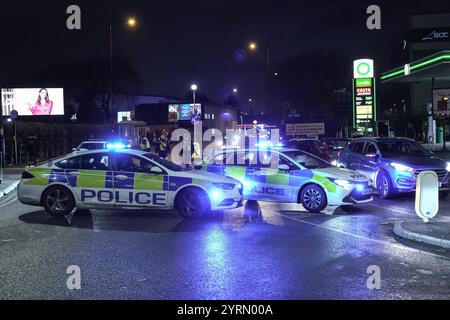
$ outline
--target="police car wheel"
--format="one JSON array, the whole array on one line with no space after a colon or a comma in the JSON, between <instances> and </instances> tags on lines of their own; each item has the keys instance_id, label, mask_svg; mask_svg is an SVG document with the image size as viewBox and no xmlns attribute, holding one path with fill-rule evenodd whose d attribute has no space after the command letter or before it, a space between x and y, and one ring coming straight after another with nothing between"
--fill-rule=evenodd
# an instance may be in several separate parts
<instances>
[{"instance_id":1,"label":"police car wheel","mask_svg":"<svg viewBox=\"0 0 450 320\"><path fill-rule=\"evenodd\" d=\"M175 203L175 207L178 212L182 217L190 219L200 218L204 216L208 209L207 206L208 201L206 194L201 190L196 189L192 188L188 188L183 190L177 195Z\"/></svg>"},{"instance_id":2,"label":"police car wheel","mask_svg":"<svg viewBox=\"0 0 450 320\"><path fill-rule=\"evenodd\" d=\"M69 189L62 186L54 186L47 189L44 193L42 199L43 205L45 209L50 215L55 216L63 216L68 214L74 209L75 205L75 201L73 196Z\"/></svg>"},{"instance_id":3,"label":"police car wheel","mask_svg":"<svg viewBox=\"0 0 450 320\"><path fill-rule=\"evenodd\" d=\"M388 175L384 172L380 172L377 177L377 188L379 196L383 199L387 199L393 196L393 190L391 181Z\"/></svg>"},{"instance_id":4,"label":"police car wheel","mask_svg":"<svg viewBox=\"0 0 450 320\"><path fill-rule=\"evenodd\" d=\"M303 189L301 193L300 198L301 203L305 209L311 212L319 212L326 208L327 204L327 200L326 195L323 189L319 186L315 184L312 184L307 186Z\"/></svg>"}]
</instances>

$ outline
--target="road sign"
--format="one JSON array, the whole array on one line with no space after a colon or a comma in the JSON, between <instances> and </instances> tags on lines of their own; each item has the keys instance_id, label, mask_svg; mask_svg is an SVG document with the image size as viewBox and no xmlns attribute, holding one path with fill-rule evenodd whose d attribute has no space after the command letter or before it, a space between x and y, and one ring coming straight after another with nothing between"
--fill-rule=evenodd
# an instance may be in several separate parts
<instances>
[{"instance_id":1,"label":"road sign","mask_svg":"<svg viewBox=\"0 0 450 320\"><path fill-rule=\"evenodd\" d=\"M16 118L17 120L18 114L17 110L12 110L10 114L11 119L15 120Z\"/></svg>"}]
</instances>

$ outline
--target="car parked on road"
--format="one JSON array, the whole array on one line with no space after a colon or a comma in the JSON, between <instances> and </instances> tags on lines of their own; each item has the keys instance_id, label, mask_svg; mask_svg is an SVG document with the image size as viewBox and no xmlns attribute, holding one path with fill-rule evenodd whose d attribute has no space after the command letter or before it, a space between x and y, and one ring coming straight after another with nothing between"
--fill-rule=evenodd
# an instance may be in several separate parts
<instances>
[{"instance_id":1,"label":"car parked on road","mask_svg":"<svg viewBox=\"0 0 450 320\"><path fill-rule=\"evenodd\" d=\"M149 209L176 209L184 218L200 217L210 210L215 211L235 208L242 206L243 198L242 193L243 187L240 182L232 178L206 172L186 171L181 167L157 156L144 151L132 150L107 149L82 152L75 152L58 159L52 160L34 167L28 167L23 174L17 192L19 201L25 204L44 207L49 214L55 216L67 215L75 209L130 209L134 208Z\"/></svg>"},{"instance_id":2,"label":"car parked on road","mask_svg":"<svg viewBox=\"0 0 450 320\"><path fill-rule=\"evenodd\" d=\"M287 146L293 148L304 151L308 153L312 154L328 162L331 162L331 158L329 154L325 151L325 146L321 141L317 139L299 138L293 138L288 141Z\"/></svg>"},{"instance_id":3,"label":"car parked on road","mask_svg":"<svg viewBox=\"0 0 450 320\"><path fill-rule=\"evenodd\" d=\"M320 141L322 142L324 146L323 150L329 155L331 164L335 165L337 164L337 160L340 152L344 149L351 139L341 138L322 138Z\"/></svg>"},{"instance_id":4,"label":"car parked on road","mask_svg":"<svg viewBox=\"0 0 450 320\"><path fill-rule=\"evenodd\" d=\"M441 197L446 197L449 192L450 163L446 162L425 149L419 143L407 138L359 138L351 141L340 153L337 165L343 167L358 171L368 177L372 186L376 188L381 198L388 198L398 193L414 191L416 186L416 180L419 173L426 170L436 172L439 179Z\"/></svg>"},{"instance_id":5,"label":"car parked on road","mask_svg":"<svg viewBox=\"0 0 450 320\"><path fill-rule=\"evenodd\" d=\"M283 147L272 147L274 148L224 149L204 161L202 165L196 166L196 169L232 177L240 181L244 187L243 195L246 200L292 203L301 203L306 210L313 212L321 212L327 205L338 206L372 201L372 190L368 185L368 179L355 171L335 167L320 158L301 150Z\"/></svg>"}]
</instances>

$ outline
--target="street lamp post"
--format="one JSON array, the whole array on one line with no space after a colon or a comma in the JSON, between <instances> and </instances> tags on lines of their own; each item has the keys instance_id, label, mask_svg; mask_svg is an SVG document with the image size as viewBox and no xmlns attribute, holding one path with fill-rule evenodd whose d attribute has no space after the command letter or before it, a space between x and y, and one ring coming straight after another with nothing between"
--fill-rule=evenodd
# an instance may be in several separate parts
<instances>
[{"instance_id":1,"label":"street lamp post","mask_svg":"<svg viewBox=\"0 0 450 320\"><path fill-rule=\"evenodd\" d=\"M198 88L199 87L195 84L192 84L191 87L191 89L193 93L193 103L195 106L196 102L196 92Z\"/></svg>"},{"instance_id":2,"label":"street lamp post","mask_svg":"<svg viewBox=\"0 0 450 320\"><path fill-rule=\"evenodd\" d=\"M271 103L271 70L270 72L271 68L270 66L271 62L271 46L269 45L263 45L263 46L266 50L266 67L267 87L267 91L268 105L270 109ZM257 43L253 42L249 43L249 49L252 51L256 51L258 47Z\"/></svg>"},{"instance_id":3,"label":"street lamp post","mask_svg":"<svg viewBox=\"0 0 450 320\"><path fill-rule=\"evenodd\" d=\"M112 106L113 86L113 78L114 80L113 73L113 39L112 26L115 24L124 24L126 23L129 27L133 27L136 25L136 21L134 18L130 18L127 20L121 20L109 22L108 26L109 30L109 78L110 82L109 87L109 95L107 120L109 121L109 114L112 110Z\"/></svg>"}]
</instances>

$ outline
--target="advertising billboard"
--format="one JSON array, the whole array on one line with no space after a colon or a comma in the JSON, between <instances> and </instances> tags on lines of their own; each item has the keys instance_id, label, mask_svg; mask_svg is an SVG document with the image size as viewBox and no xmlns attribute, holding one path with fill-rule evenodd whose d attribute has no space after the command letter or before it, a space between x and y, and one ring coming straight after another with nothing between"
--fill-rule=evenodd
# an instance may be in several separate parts
<instances>
[{"instance_id":1,"label":"advertising billboard","mask_svg":"<svg viewBox=\"0 0 450 320\"><path fill-rule=\"evenodd\" d=\"M201 104L169 104L168 108L168 112L169 122L186 121L197 121L201 120Z\"/></svg>"},{"instance_id":2,"label":"advertising billboard","mask_svg":"<svg viewBox=\"0 0 450 320\"><path fill-rule=\"evenodd\" d=\"M450 94L450 88L446 88L448 89L439 89L433 90L433 110L434 118L437 119L449 118L450 116L450 100L449 102Z\"/></svg>"},{"instance_id":3,"label":"advertising billboard","mask_svg":"<svg viewBox=\"0 0 450 320\"><path fill-rule=\"evenodd\" d=\"M64 94L62 88L10 88L6 89L1 89L1 95L3 110L3 115L7 116L11 115L11 111L16 110L19 116L35 116L64 115Z\"/></svg>"}]
</instances>

